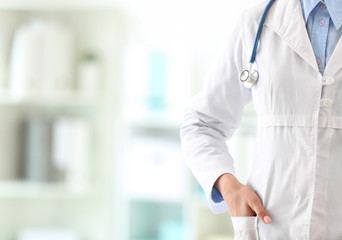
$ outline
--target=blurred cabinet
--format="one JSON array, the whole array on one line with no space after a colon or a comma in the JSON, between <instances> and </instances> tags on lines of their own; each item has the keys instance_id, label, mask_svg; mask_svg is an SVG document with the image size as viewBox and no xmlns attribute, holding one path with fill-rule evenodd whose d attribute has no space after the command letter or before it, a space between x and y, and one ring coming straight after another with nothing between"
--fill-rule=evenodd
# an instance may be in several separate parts
<instances>
[{"instance_id":1,"label":"blurred cabinet","mask_svg":"<svg viewBox=\"0 0 342 240\"><path fill-rule=\"evenodd\" d=\"M123 183L121 187L122 197L121 199L122 203L123 228L119 239L142 240L151 240L186 239L186 227L185 212L187 181L187 174L183 166L182 157L178 132L179 128L178 123L171 122L157 114L152 118L142 119L134 118L125 120L122 136L124 137L122 152L120 159L122 172L121 177Z\"/></svg>"},{"instance_id":2,"label":"blurred cabinet","mask_svg":"<svg viewBox=\"0 0 342 240\"><path fill-rule=\"evenodd\" d=\"M121 167L116 169L124 169L124 171L116 174L124 183L119 188L121 192L121 219L124 226L121 230L120 240L169 240L173 239L186 240L214 240L233 239L233 227L228 213L216 215L211 212L206 198L203 191L185 164L181 151L179 136L180 121L173 121L161 113L151 113L150 117L141 119L137 118L126 118L122 127L123 145L120 160ZM246 181L249 169L249 163L252 159L255 137L255 115L253 105L246 105L244 116L240 127L229 142L230 151L236 161L235 165L239 179L242 183Z\"/></svg>"},{"instance_id":3,"label":"blurred cabinet","mask_svg":"<svg viewBox=\"0 0 342 240\"><path fill-rule=\"evenodd\" d=\"M116 182L122 184L116 188L120 190L120 211L119 215L122 225L119 240L189 240L190 231L186 206L188 202L189 190L189 176L183 160L180 145L179 132L180 120L182 116L181 110L189 93L189 81L192 69L189 57L184 49L182 42L174 41L167 37L171 41L155 43L163 34L154 25L162 23L154 20L151 25L141 20L136 27L144 30L147 24L150 31L155 35L146 35L133 32L128 45L124 52L123 64L122 107L121 152L117 168L124 171L115 173L118 179ZM149 12L141 11L136 17ZM153 15L161 13L156 11Z\"/></svg>"},{"instance_id":4,"label":"blurred cabinet","mask_svg":"<svg viewBox=\"0 0 342 240\"><path fill-rule=\"evenodd\" d=\"M2 224L0 231L0 239L16 239L21 229L66 229L72 231L82 240L109 240L116 239L115 206L114 171L118 138L119 80L121 51L124 34L122 30L123 18L115 8L115 4L107 2L105 8L102 1L0 1L0 165L0 220ZM49 69L42 76L34 91L29 86L18 94L13 93L20 88L20 83L13 84L13 74L19 75L24 72L19 63L13 62L16 37L20 28L33 22L41 24L51 22L66 26L73 36L73 43L69 53L72 63L66 83L67 87L60 91L51 86L48 90L40 85L46 85L53 72L70 59L52 59L39 63L33 63L39 57L36 53L47 54L45 50L54 51L56 57L63 50L57 41L48 48L44 44L36 46L36 51L28 46L26 51L32 51L31 60L25 56L24 48L18 48L17 59L25 59L24 66L38 66L37 71ZM85 93L80 87L80 71L84 61L94 61L95 57L98 70L88 64L88 81L98 80L96 88L91 82ZM26 75L22 82L29 81L31 76ZM30 40L22 41L22 45L29 44ZM89 79L97 74L96 79Z\"/></svg>"}]
</instances>

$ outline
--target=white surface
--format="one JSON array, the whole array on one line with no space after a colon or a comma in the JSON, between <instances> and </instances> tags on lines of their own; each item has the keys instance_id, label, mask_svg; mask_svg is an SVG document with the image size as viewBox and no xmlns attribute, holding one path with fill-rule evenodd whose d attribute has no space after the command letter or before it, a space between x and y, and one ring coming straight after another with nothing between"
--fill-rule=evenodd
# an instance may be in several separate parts
<instances>
[{"instance_id":1,"label":"white surface","mask_svg":"<svg viewBox=\"0 0 342 240\"><path fill-rule=\"evenodd\" d=\"M42 96L13 96L7 91L0 91L0 105L5 106L5 105L20 106L27 105L38 106L61 107L94 107L98 106L99 107L105 103L105 98L92 98L86 97L78 92L72 92L57 94L59 95L40 97Z\"/></svg>"},{"instance_id":2,"label":"white surface","mask_svg":"<svg viewBox=\"0 0 342 240\"><path fill-rule=\"evenodd\" d=\"M39 230L22 230L18 235L18 236L17 240L80 240L76 233L66 230L58 230L52 229L50 230L46 229L43 229Z\"/></svg>"},{"instance_id":3,"label":"white surface","mask_svg":"<svg viewBox=\"0 0 342 240\"><path fill-rule=\"evenodd\" d=\"M175 142L146 136L148 137L137 137L132 140L128 150L128 155L125 161L127 163L125 171L127 187L130 195L133 198L147 199L152 200L175 201L180 201L183 199L186 185L181 151L177 142Z\"/></svg>"}]
</instances>

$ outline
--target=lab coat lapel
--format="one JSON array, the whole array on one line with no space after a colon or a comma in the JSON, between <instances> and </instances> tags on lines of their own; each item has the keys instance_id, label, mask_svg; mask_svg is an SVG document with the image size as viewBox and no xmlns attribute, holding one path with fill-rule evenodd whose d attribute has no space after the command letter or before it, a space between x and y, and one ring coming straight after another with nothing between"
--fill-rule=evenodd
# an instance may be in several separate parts
<instances>
[{"instance_id":1,"label":"lab coat lapel","mask_svg":"<svg viewBox=\"0 0 342 240\"><path fill-rule=\"evenodd\" d=\"M303 17L302 10L299 0L276 0L269 13L264 24L276 33L300 56L313 68L318 72L319 71L313 49L306 29L305 22Z\"/></svg>"},{"instance_id":2,"label":"lab coat lapel","mask_svg":"<svg viewBox=\"0 0 342 240\"><path fill-rule=\"evenodd\" d=\"M342 38L340 38L334 50L332 55L327 63L324 73L324 75L335 75L338 70L342 68Z\"/></svg>"}]
</instances>

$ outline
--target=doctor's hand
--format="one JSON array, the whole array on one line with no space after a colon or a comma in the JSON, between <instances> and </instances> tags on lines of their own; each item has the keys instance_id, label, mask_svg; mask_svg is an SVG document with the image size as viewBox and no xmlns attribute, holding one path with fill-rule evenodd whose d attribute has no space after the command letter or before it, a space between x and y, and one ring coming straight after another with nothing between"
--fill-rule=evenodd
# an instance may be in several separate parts
<instances>
[{"instance_id":1,"label":"doctor's hand","mask_svg":"<svg viewBox=\"0 0 342 240\"><path fill-rule=\"evenodd\" d=\"M251 187L249 187L240 183L233 175L227 173L220 176L216 181L215 185L221 193L227 205L229 210L232 217L255 216L257 215L263 222L267 224L271 222L272 220L267 212L264 208L261 200Z\"/></svg>"}]
</instances>

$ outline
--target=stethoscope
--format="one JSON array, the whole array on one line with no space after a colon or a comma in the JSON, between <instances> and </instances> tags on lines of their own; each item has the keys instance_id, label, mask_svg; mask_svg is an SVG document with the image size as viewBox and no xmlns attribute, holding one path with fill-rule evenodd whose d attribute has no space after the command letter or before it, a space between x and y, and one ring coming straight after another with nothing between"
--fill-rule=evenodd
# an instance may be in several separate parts
<instances>
[{"instance_id":1,"label":"stethoscope","mask_svg":"<svg viewBox=\"0 0 342 240\"><path fill-rule=\"evenodd\" d=\"M257 49L264 22L265 22L266 17L272 5L275 1L276 0L270 0L265 9L258 27L257 33L256 35L252 53L249 64L249 68L243 71L242 72L240 76L240 81L243 82L243 83L246 88L250 88L253 87L258 80L259 78L259 74L257 70L254 70L254 65L256 54Z\"/></svg>"}]
</instances>

